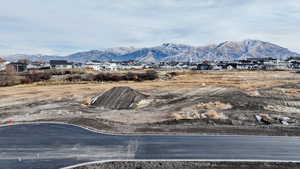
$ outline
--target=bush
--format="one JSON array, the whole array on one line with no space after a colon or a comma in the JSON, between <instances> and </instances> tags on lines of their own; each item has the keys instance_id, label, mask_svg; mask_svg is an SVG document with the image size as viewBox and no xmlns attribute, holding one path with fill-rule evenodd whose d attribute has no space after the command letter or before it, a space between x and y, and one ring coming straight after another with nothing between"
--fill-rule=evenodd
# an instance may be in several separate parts
<instances>
[{"instance_id":1,"label":"bush","mask_svg":"<svg viewBox=\"0 0 300 169\"><path fill-rule=\"evenodd\" d=\"M68 75L79 74L83 74L86 72L80 69L65 69L67 70L59 69L52 69L50 70L46 71L52 75Z\"/></svg>"},{"instance_id":2,"label":"bush","mask_svg":"<svg viewBox=\"0 0 300 169\"><path fill-rule=\"evenodd\" d=\"M0 86L2 87L7 86L11 86L16 85L21 83L22 78L19 76L18 76L11 74L0 74Z\"/></svg>"},{"instance_id":3,"label":"bush","mask_svg":"<svg viewBox=\"0 0 300 169\"><path fill-rule=\"evenodd\" d=\"M125 75L125 79L129 81L138 81L139 78L137 74L135 73L129 72Z\"/></svg>"},{"instance_id":4,"label":"bush","mask_svg":"<svg viewBox=\"0 0 300 169\"><path fill-rule=\"evenodd\" d=\"M65 80L70 81L82 81L83 79L84 78L80 75L70 75L72 76L68 76Z\"/></svg>"},{"instance_id":5,"label":"bush","mask_svg":"<svg viewBox=\"0 0 300 169\"><path fill-rule=\"evenodd\" d=\"M88 74L82 75L82 80L85 81L95 81L95 75L90 73Z\"/></svg>"},{"instance_id":6,"label":"bush","mask_svg":"<svg viewBox=\"0 0 300 169\"><path fill-rule=\"evenodd\" d=\"M126 80L125 76L123 74L111 73L99 73L95 75L94 76L94 81L119 81Z\"/></svg>"},{"instance_id":7,"label":"bush","mask_svg":"<svg viewBox=\"0 0 300 169\"><path fill-rule=\"evenodd\" d=\"M129 72L125 74L123 73L103 73L103 72L96 74L72 75L68 76L65 80L70 81L114 81L116 82L125 80L130 81L135 81L154 80L158 78L158 77L157 73L154 71L146 71L148 72L140 73L135 73Z\"/></svg>"},{"instance_id":8,"label":"bush","mask_svg":"<svg viewBox=\"0 0 300 169\"><path fill-rule=\"evenodd\" d=\"M171 73L166 73L172 77L177 76L178 76L178 72L169 72Z\"/></svg>"},{"instance_id":9,"label":"bush","mask_svg":"<svg viewBox=\"0 0 300 169\"><path fill-rule=\"evenodd\" d=\"M154 80L158 78L158 75L156 71L150 70L148 72L147 70L143 77L144 79L141 80Z\"/></svg>"},{"instance_id":10,"label":"bush","mask_svg":"<svg viewBox=\"0 0 300 169\"><path fill-rule=\"evenodd\" d=\"M51 78L51 74L49 73L40 72L38 73L30 73L18 74L20 75L15 74L1 73L0 76L0 86L11 86L20 84L24 84L36 82L47 80L48 80Z\"/></svg>"},{"instance_id":11,"label":"bush","mask_svg":"<svg viewBox=\"0 0 300 169\"><path fill-rule=\"evenodd\" d=\"M24 75L24 80L23 78L22 83L30 83L37 82L41 81L48 80L51 78L51 74L49 73L44 72L41 72L37 73L28 73Z\"/></svg>"}]
</instances>

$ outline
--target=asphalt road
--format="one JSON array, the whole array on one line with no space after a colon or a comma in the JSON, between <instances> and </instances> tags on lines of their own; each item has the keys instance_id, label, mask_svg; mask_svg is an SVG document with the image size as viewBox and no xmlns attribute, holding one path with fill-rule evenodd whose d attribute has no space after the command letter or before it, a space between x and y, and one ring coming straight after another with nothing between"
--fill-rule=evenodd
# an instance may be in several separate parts
<instances>
[{"instance_id":1,"label":"asphalt road","mask_svg":"<svg viewBox=\"0 0 300 169\"><path fill-rule=\"evenodd\" d=\"M198 136L168 135L164 136L158 135L146 135L142 136L138 135L127 136L99 134L74 126L59 124L23 124L25 125L6 126L0 128L0 169L55 169L89 161L129 159L204 159L233 160L237 159L242 160L277 160L300 161L300 137L279 137L257 136Z\"/></svg>"}]
</instances>

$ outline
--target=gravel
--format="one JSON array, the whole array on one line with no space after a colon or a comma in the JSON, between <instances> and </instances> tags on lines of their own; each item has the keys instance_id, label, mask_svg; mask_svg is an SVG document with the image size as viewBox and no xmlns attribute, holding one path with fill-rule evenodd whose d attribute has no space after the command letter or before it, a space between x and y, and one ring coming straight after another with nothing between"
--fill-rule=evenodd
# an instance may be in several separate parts
<instances>
[{"instance_id":1,"label":"gravel","mask_svg":"<svg viewBox=\"0 0 300 169\"><path fill-rule=\"evenodd\" d=\"M98 96L92 101L92 105L111 109L129 109L134 108L134 106L147 97L147 96L131 88L127 87L123 86L125 87L115 87L103 93Z\"/></svg>"}]
</instances>

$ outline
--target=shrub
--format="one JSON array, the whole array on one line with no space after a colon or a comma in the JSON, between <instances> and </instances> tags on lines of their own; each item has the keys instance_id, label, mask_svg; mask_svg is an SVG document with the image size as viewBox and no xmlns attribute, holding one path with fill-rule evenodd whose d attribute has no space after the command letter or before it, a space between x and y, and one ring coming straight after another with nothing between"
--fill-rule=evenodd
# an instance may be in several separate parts
<instances>
[{"instance_id":1,"label":"shrub","mask_svg":"<svg viewBox=\"0 0 300 169\"><path fill-rule=\"evenodd\" d=\"M135 73L129 72L125 75L125 79L129 81L138 81L139 78L137 74Z\"/></svg>"},{"instance_id":2,"label":"shrub","mask_svg":"<svg viewBox=\"0 0 300 169\"><path fill-rule=\"evenodd\" d=\"M69 75L73 74L71 75L76 74L85 74L85 71L81 69L65 69L67 70L61 69L50 69L52 70L48 70L48 74L49 73L52 75Z\"/></svg>"},{"instance_id":3,"label":"shrub","mask_svg":"<svg viewBox=\"0 0 300 169\"><path fill-rule=\"evenodd\" d=\"M16 85L21 83L22 78L23 77L12 74L0 74L0 85L1 87L8 86Z\"/></svg>"},{"instance_id":4,"label":"shrub","mask_svg":"<svg viewBox=\"0 0 300 169\"><path fill-rule=\"evenodd\" d=\"M49 73L43 72L40 72L36 73L28 73L24 75L24 80L23 78L22 83L28 83L37 82L41 81L48 80L51 78L51 74Z\"/></svg>"},{"instance_id":5,"label":"shrub","mask_svg":"<svg viewBox=\"0 0 300 169\"><path fill-rule=\"evenodd\" d=\"M125 80L132 81L139 81L150 80L154 80L159 77L155 71L146 71L148 72L140 73L135 73L129 72L125 74L126 73L103 73L103 72L96 74L92 74L76 75L72 75L68 76L65 80L70 81L114 81L116 82Z\"/></svg>"},{"instance_id":6,"label":"shrub","mask_svg":"<svg viewBox=\"0 0 300 169\"><path fill-rule=\"evenodd\" d=\"M95 79L95 75L90 73L88 74L82 75L82 80L85 81L97 81Z\"/></svg>"},{"instance_id":7,"label":"shrub","mask_svg":"<svg viewBox=\"0 0 300 169\"><path fill-rule=\"evenodd\" d=\"M95 75L94 76L93 80L96 81L119 81L126 80L124 75L116 73L99 73Z\"/></svg>"},{"instance_id":8,"label":"shrub","mask_svg":"<svg viewBox=\"0 0 300 169\"><path fill-rule=\"evenodd\" d=\"M72 76L68 76L65 80L70 81L82 81L83 79L84 78L80 75L70 75Z\"/></svg>"},{"instance_id":9,"label":"shrub","mask_svg":"<svg viewBox=\"0 0 300 169\"><path fill-rule=\"evenodd\" d=\"M166 74L171 75L169 76L173 77L178 75L178 72L171 72Z\"/></svg>"},{"instance_id":10,"label":"shrub","mask_svg":"<svg viewBox=\"0 0 300 169\"><path fill-rule=\"evenodd\" d=\"M144 76L144 79L142 80L154 80L158 78L158 75L156 71L150 70L148 72L147 70Z\"/></svg>"}]
</instances>

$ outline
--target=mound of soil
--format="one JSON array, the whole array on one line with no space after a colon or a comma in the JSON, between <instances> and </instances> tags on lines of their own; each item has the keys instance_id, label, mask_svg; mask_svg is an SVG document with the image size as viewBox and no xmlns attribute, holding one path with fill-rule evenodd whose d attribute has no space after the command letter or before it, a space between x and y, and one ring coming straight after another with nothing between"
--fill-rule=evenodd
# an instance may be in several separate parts
<instances>
[{"instance_id":1,"label":"mound of soil","mask_svg":"<svg viewBox=\"0 0 300 169\"><path fill-rule=\"evenodd\" d=\"M133 108L142 100L148 97L145 95L131 88L127 87L123 86L125 87L115 87L103 93L98 96L92 101L92 105L96 106L101 107L112 109L129 109Z\"/></svg>"},{"instance_id":2,"label":"mound of soil","mask_svg":"<svg viewBox=\"0 0 300 169\"><path fill-rule=\"evenodd\" d=\"M214 102L218 101L222 103L225 103L231 105L233 109L246 110L255 110L255 111L259 110L263 110L264 105L266 100L264 98L256 96L251 96L247 94L243 91L235 88L227 88L226 90L215 94L213 94L207 98L210 102Z\"/></svg>"},{"instance_id":3,"label":"mound of soil","mask_svg":"<svg viewBox=\"0 0 300 169\"><path fill-rule=\"evenodd\" d=\"M195 106L194 109L197 110L207 109L216 110L223 110L230 109L233 107L229 104L227 104L217 101L213 102L205 103L201 103Z\"/></svg>"}]
</instances>

